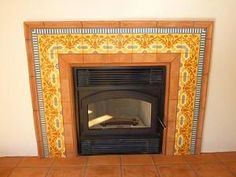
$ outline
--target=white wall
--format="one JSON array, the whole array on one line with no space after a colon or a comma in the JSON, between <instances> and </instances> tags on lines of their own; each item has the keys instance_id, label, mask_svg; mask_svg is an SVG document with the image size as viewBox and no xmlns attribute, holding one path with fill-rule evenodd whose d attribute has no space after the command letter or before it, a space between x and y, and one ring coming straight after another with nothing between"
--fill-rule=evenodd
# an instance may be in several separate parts
<instances>
[{"instance_id":1,"label":"white wall","mask_svg":"<svg viewBox=\"0 0 236 177\"><path fill-rule=\"evenodd\" d=\"M202 151L204 152L236 150L236 108L235 104L236 98L236 59L235 55L236 49L236 39L235 35L236 27L235 12L236 0L180 0L176 1L172 0L104 0L21 0L1 0L0 3L0 156L7 155L37 155L37 150L33 122L27 65L26 53L24 40L23 21L32 20L95 20L158 19L216 19L215 27L213 52L210 77L209 90L203 139Z\"/></svg>"}]
</instances>

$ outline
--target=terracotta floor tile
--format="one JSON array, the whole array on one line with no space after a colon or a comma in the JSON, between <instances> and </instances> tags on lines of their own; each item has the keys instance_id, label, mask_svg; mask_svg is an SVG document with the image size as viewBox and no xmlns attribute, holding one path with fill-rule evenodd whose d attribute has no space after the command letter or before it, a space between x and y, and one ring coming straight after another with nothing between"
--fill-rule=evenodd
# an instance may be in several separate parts
<instances>
[{"instance_id":1,"label":"terracotta floor tile","mask_svg":"<svg viewBox=\"0 0 236 177\"><path fill-rule=\"evenodd\" d=\"M121 157L121 161L122 165L153 165L154 163L153 164L152 156L150 155L122 155Z\"/></svg>"},{"instance_id":2,"label":"terracotta floor tile","mask_svg":"<svg viewBox=\"0 0 236 177\"><path fill-rule=\"evenodd\" d=\"M236 175L236 161L228 161L224 162L224 164L233 174L234 172L235 177Z\"/></svg>"},{"instance_id":3,"label":"terracotta floor tile","mask_svg":"<svg viewBox=\"0 0 236 177\"><path fill-rule=\"evenodd\" d=\"M161 177L195 177L197 176L193 170L187 165L172 165L170 166L160 166L158 167L159 171Z\"/></svg>"},{"instance_id":4,"label":"terracotta floor tile","mask_svg":"<svg viewBox=\"0 0 236 177\"><path fill-rule=\"evenodd\" d=\"M85 177L120 177L121 175L120 166L89 166L86 168Z\"/></svg>"},{"instance_id":5,"label":"terracotta floor tile","mask_svg":"<svg viewBox=\"0 0 236 177\"><path fill-rule=\"evenodd\" d=\"M15 168L12 173L11 173L9 177L45 177L49 169L47 168Z\"/></svg>"},{"instance_id":6,"label":"terracotta floor tile","mask_svg":"<svg viewBox=\"0 0 236 177\"><path fill-rule=\"evenodd\" d=\"M6 167L4 168L0 167L0 177L8 177L9 175L13 170L13 168Z\"/></svg>"},{"instance_id":7,"label":"terracotta floor tile","mask_svg":"<svg viewBox=\"0 0 236 177\"><path fill-rule=\"evenodd\" d=\"M220 153L216 153L216 156L222 161L236 161L236 152L224 152Z\"/></svg>"},{"instance_id":8,"label":"terracotta floor tile","mask_svg":"<svg viewBox=\"0 0 236 177\"><path fill-rule=\"evenodd\" d=\"M87 157L81 156L77 158L63 158L55 159L52 166L55 167L75 167L82 166L86 165L87 161Z\"/></svg>"},{"instance_id":9,"label":"terracotta floor tile","mask_svg":"<svg viewBox=\"0 0 236 177\"><path fill-rule=\"evenodd\" d=\"M208 163L215 162L219 162L218 158L213 154L203 154L199 155L187 155L183 157L185 158L187 162L192 163Z\"/></svg>"},{"instance_id":10,"label":"terracotta floor tile","mask_svg":"<svg viewBox=\"0 0 236 177\"><path fill-rule=\"evenodd\" d=\"M121 164L120 160L120 156L116 155L106 155L102 156L90 156L88 157L88 161L87 165L119 165Z\"/></svg>"},{"instance_id":11,"label":"terracotta floor tile","mask_svg":"<svg viewBox=\"0 0 236 177\"><path fill-rule=\"evenodd\" d=\"M53 159L49 158L41 158L34 157L30 158L23 158L19 163L17 166L20 167L50 167L53 161Z\"/></svg>"},{"instance_id":12,"label":"terracotta floor tile","mask_svg":"<svg viewBox=\"0 0 236 177\"><path fill-rule=\"evenodd\" d=\"M153 159L155 164L157 165L170 164L181 164L186 163L186 161L183 156L173 156L157 155L153 155Z\"/></svg>"},{"instance_id":13,"label":"terracotta floor tile","mask_svg":"<svg viewBox=\"0 0 236 177\"><path fill-rule=\"evenodd\" d=\"M143 166L124 166L122 167L122 171L123 177L158 177L157 171L155 167L156 166L145 166L141 165Z\"/></svg>"},{"instance_id":14,"label":"terracotta floor tile","mask_svg":"<svg viewBox=\"0 0 236 177\"><path fill-rule=\"evenodd\" d=\"M14 157L1 157L0 160L0 167L15 167L19 162L22 158Z\"/></svg>"},{"instance_id":15,"label":"terracotta floor tile","mask_svg":"<svg viewBox=\"0 0 236 177\"><path fill-rule=\"evenodd\" d=\"M228 171L226 167L219 163L204 163L200 164L200 163L198 164L193 164L191 165L197 174L198 176L203 177L234 177L234 175Z\"/></svg>"},{"instance_id":16,"label":"terracotta floor tile","mask_svg":"<svg viewBox=\"0 0 236 177\"><path fill-rule=\"evenodd\" d=\"M49 177L83 177L84 171L84 167L71 168L67 167L69 168L53 168L50 170L48 175L46 176Z\"/></svg>"}]
</instances>

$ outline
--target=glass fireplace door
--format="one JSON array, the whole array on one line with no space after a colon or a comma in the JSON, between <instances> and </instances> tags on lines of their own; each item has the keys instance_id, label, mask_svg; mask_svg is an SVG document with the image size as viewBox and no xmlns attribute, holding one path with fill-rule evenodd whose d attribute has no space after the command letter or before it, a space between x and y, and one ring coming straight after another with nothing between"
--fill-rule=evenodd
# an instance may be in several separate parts
<instances>
[{"instance_id":1,"label":"glass fireplace door","mask_svg":"<svg viewBox=\"0 0 236 177\"><path fill-rule=\"evenodd\" d=\"M119 128L150 128L151 126L151 103L139 99L127 98L118 98L114 99L109 99L88 104L88 128L91 129L109 129L114 128L112 129Z\"/></svg>"},{"instance_id":2,"label":"glass fireplace door","mask_svg":"<svg viewBox=\"0 0 236 177\"><path fill-rule=\"evenodd\" d=\"M82 125L80 128L81 134L86 135L97 135L101 134L106 135L125 135L137 133L140 134L145 134L152 133L156 132L158 128L157 121L157 117L159 105L156 98L148 94L140 92L124 90L122 91L115 91L111 91L100 92L84 98L81 103L80 116L84 118L80 120L80 125Z\"/></svg>"}]
</instances>

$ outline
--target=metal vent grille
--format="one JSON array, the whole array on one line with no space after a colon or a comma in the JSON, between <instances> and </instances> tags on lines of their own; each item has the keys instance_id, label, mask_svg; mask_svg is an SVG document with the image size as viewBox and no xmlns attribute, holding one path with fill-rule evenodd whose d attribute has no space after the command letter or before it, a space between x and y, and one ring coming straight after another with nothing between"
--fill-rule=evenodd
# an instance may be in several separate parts
<instances>
[{"instance_id":1,"label":"metal vent grille","mask_svg":"<svg viewBox=\"0 0 236 177\"><path fill-rule=\"evenodd\" d=\"M80 150L80 154L84 155L103 154L111 154L138 153L142 152L143 153L161 153L161 149L160 144L161 139L159 137L157 138L137 139L98 139L82 140L81 143Z\"/></svg>"},{"instance_id":2,"label":"metal vent grille","mask_svg":"<svg viewBox=\"0 0 236 177\"><path fill-rule=\"evenodd\" d=\"M80 87L83 86L106 85L112 85L129 84L127 85L133 84L131 85L140 84L151 84L149 85L157 84L161 84L164 82L165 72L165 68L163 67L155 67L129 68L125 67L127 68L99 68L78 69L76 70L78 85L76 85Z\"/></svg>"}]
</instances>

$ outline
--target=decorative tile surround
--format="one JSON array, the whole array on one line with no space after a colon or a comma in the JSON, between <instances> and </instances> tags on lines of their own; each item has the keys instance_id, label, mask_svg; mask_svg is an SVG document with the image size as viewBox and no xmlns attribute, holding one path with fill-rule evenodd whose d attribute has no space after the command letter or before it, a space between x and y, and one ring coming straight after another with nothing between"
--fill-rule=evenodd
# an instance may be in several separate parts
<instances>
[{"instance_id":1,"label":"decorative tile surround","mask_svg":"<svg viewBox=\"0 0 236 177\"><path fill-rule=\"evenodd\" d=\"M205 25L187 26L175 25L177 22L169 22L174 25L170 27L163 25L164 26L148 27L134 27L130 26L124 27L107 27L96 26L91 28L78 26L68 27L64 25L57 27L53 26L49 27L44 26L40 23L33 24L27 23L30 28L26 28L26 41L30 41L32 49L28 49L29 56L33 61L33 73L36 84L37 99L40 127L40 140L43 156L48 157L65 157L64 126L61 99L61 93L60 76L58 58L58 54L134 54L143 53L147 54L164 53L177 53L181 55L180 59L178 91L176 121L175 139L174 148L175 154L195 154L197 141L200 111L201 105L205 105L205 102L201 103L201 94L202 84L206 59L206 45L212 29Z\"/></svg>"}]
</instances>

